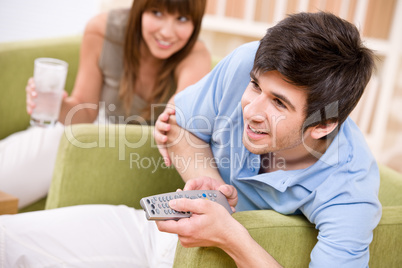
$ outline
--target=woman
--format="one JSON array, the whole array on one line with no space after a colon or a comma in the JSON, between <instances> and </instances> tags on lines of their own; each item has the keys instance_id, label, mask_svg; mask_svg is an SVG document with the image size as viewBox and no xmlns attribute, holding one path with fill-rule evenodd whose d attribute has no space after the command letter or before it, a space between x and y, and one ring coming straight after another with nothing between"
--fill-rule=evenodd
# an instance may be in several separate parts
<instances>
[{"instance_id":1,"label":"woman","mask_svg":"<svg viewBox=\"0 0 402 268\"><path fill-rule=\"evenodd\" d=\"M154 123L161 111L153 109L152 104L166 103L173 95L202 78L210 69L211 62L209 54L204 44L198 40L202 18L206 4L206 0L134 0L131 10L115 10L97 16L90 20L85 30L81 47L79 68L72 94L63 98L58 124L53 128L42 128L34 127L11 136L0 142L0 189L19 198L19 208L23 207L45 196L48 190L51 179L59 141L64 130L63 125L94 122L97 118L100 123ZM27 111L30 115L35 107L36 90L31 78L27 86ZM136 122L129 122L133 115L137 117Z\"/></svg>"}]
</instances>

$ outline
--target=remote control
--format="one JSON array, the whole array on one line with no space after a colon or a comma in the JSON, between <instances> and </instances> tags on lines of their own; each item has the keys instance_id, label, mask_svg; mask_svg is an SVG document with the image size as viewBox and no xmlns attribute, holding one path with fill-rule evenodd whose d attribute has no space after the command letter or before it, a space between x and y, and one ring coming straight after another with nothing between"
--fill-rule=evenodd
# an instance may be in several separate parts
<instances>
[{"instance_id":1,"label":"remote control","mask_svg":"<svg viewBox=\"0 0 402 268\"><path fill-rule=\"evenodd\" d=\"M149 220L178 220L178 219L191 217L192 212L181 212L171 209L168 204L170 200L182 198L196 199L200 198L216 202L220 204L225 207L230 214L232 214L232 210L226 198L220 191L216 190L193 190L189 191L172 192L142 198L140 201L140 205L144 210L146 214L146 218Z\"/></svg>"}]
</instances>

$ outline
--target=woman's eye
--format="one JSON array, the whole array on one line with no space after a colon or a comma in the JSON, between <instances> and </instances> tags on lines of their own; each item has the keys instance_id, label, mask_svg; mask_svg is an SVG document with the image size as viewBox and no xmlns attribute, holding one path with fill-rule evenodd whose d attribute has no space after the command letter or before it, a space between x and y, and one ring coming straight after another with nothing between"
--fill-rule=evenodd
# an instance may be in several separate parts
<instances>
[{"instance_id":1,"label":"woman's eye","mask_svg":"<svg viewBox=\"0 0 402 268\"><path fill-rule=\"evenodd\" d=\"M157 10L153 10L152 13L157 17L161 17L162 16L162 12L161 12Z\"/></svg>"},{"instance_id":2,"label":"woman's eye","mask_svg":"<svg viewBox=\"0 0 402 268\"><path fill-rule=\"evenodd\" d=\"M178 20L181 22L185 22L189 21L189 18L185 16L182 16L178 17Z\"/></svg>"}]
</instances>

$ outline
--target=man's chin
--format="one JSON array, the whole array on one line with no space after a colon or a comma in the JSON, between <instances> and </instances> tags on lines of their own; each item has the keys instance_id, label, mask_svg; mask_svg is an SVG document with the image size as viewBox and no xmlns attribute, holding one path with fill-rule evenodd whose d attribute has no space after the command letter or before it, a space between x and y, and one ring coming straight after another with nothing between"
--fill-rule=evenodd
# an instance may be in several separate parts
<instances>
[{"instance_id":1,"label":"man's chin","mask_svg":"<svg viewBox=\"0 0 402 268\"><path fill-rule=\"evenodd\" d=\"M267 144L255 144L246 137L244 135L242 141L247 150L254 154L259 155L264 154L270 152L269 147Z\"/></svg>"}]
</instances>

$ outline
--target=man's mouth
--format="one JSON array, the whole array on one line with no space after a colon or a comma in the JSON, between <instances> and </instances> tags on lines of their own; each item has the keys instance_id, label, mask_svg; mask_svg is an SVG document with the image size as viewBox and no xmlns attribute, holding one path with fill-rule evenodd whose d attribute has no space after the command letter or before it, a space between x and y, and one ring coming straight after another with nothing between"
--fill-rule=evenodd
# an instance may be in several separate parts
<instances>
[{"instance_id":1,"label":"man's mouth","mask_svg":"<svg viewBox=\"0 0 402 268\"><path fill-rule=\"evenodd\" d=\"M258 134L268 134L268 132L259 130L252 128L249 124L249 128L253 133Z\"/></svg>"}]
</instances>

